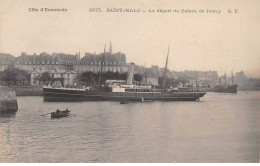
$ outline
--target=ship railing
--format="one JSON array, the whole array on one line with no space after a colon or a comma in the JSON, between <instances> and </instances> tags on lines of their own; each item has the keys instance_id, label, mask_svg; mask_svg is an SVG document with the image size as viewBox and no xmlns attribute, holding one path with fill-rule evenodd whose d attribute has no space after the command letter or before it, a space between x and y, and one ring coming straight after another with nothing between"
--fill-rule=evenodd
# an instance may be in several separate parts
<instances>
[{"instance_id":1,"label":"ship railing","mask_svg":"<svg viewBox=\"0 0 260 166\"><path fill-rule=\"evenodd\" d=\"M43 88L55 89L66 90L75 90L82 91L89 90L89 87L76 88L75 86L75 88L67 87L62 87L48 86L44 85Z\"/></svg>"}]
</instances>

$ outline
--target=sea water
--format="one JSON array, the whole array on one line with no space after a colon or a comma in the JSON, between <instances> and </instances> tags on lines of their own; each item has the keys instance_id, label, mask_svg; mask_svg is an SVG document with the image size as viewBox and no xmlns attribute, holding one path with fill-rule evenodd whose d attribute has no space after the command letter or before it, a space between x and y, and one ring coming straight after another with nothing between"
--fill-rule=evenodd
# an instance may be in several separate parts
<instances>
[{"instance_id":1,"label":"sea water","mask_svg":"<svg viewBox=\"0 0 260 166\"><path fill-rule=\"evenodd\" d=\"M213 93L208 93L199 101L179 102L131 102L128 104L122 104L115 102L44 102L42 97L17 97L19 109L16 113L4 114L0 114L0 162L259 162L259 146L260 134L259 129L260 99L260 92L239 92L235 94ZM40 116L55 111L58 107L61 110L68 108L74 116L57 119L51 119L49 114L44 116Z\"/></svg>"}]
</instances>

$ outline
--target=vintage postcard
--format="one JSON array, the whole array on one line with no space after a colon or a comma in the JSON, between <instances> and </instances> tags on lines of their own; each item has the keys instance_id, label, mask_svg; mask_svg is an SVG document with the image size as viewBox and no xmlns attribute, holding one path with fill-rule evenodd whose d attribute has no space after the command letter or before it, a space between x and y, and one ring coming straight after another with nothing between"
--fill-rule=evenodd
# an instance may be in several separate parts
<instances>
[{"instance_id":1,"label":"vintage postcard","mask_svg":"<svg viewBox=\"0 0 260 166\"><path fill-rule=\"evenodd\" d=\"M259 163L260 127L260 99L260 1L255 0L100 0L0 0L0 148L0 163L204 163Z\"/></svg>"}]
</instances>

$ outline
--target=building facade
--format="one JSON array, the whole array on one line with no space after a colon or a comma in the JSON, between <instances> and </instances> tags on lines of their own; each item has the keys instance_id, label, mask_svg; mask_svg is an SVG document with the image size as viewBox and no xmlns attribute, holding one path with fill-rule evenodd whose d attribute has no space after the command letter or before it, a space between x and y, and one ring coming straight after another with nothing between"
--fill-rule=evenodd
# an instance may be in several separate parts
<instances>
[{"instance_id":1,"label":"building facade","mask_svg":"<svg viewBox=\"0 0 260 166\"><path fill-rule=\"evenodd\" d=\"M89 53L85 53L85 56L79 60L76 61L73 66L73 70L77 72L78 73L86 72L88 71L96 73L100 72L102 68L102 72L106 72L110 71L113 72L124 73L128 71L128 66L129 66L126 62L126 55L120 52L114 53L112 51L112 47L110 42L110 47L109 52L105 52L107 51L104 48L104 52L97 55L94 53L95 54Z\"/></svg>"},{"instance_id":2,"label":"building facade","mask_svg":"<svg viewBox=\"0 0 260 166\"><path fill-rule=\"evenodd\" d=\"M159 84L158 77L150 75L145 75L147 76L143 76L142 79L141 84L144 85L149 85L158 86Z\"/></svg>"},{"instance_id":3,"label":"building facade","mask_svg":"<svg viewBox=\"0 0 260 166\"><path fill-rule=\"evenodd\" d=\"M29 55L25 53L21 53L21 56L17 57L14 67L17 68L25 70L29 72L36 71L38 71L42 73L45 72L49 72L55 70L73 70L73 63L79 59L79 54L72 55L70 54L58 53L48 54L44 52L38 55L34 54L33 55Z\"/></svg>"},{"instance_id":4,"label":"building facade","mask_svg":"<svg viewBox=\"0 0 260 166\"><path fill-rule=\"evenodd\" d=\"M58 81L63 85L61 86L71 86L75 85L76 81L77 73L75 71L69 70L53 70L49 72L50 76L53 78L52 81L49 81L48 84L52 84L53 82ZM35 70L31 72L30 71L31 77L31 85L43 85L43 83L44 82L40 81L40 78L44 72L42 71Z\"/></svg>"},{"instance_id":5,"label":"building facade","mask_svg":"<svg viewBox=\"0 0 260 166\"><path fill-rule=\"evenodd\" d=\"M14 68L15 58L13 55L9 54L0 53L0 71L3 71L9 68Z\"/></svg>"}]
</instances>

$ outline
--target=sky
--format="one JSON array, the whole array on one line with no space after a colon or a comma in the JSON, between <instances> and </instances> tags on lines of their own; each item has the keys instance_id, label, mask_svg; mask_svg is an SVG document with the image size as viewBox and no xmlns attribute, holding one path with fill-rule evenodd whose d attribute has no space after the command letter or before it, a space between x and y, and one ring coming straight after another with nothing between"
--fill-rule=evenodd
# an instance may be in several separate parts
<instances>
[{"instance_id":1,"label":"sky","mask_svg":"<svg viewBox=\"0 0 260 166\"><path fill-rule=\"evenodd\" d=\"M127 58L127 62L131 62L148 67L152 65L157 65L164 68L168 47L170 44L170 50L168 68L175 71L190 70L199 70L203 71L212 70L217 70L220 76L225 72L230 73L232 69L235 73L242 70L249 76L254 77L260 77L260 1L256 0L215 0L211 1L203 0L177 0L173 1L169 0L135 0L131 1L125 0L102 0L98 1L82 0L25 0L21 1L9 0L0 0L0 53L9 53L15 56L20 56L21 52L31 53L52 52L75 53L80 52L82 58L85 52L96 53L103 52L105 43L108 51L109 42L112 41L113 52L122 52L126 54ZM29 12L29 8L66 8L68 12ZM107 8L141 9L141 12L107 12ZM157 9L172 10L179 10L179 13L163 13L157 12ZM197 10L197 13L180 13L182 9ZM220 14L212 13L205 13L206 9L215 10L221 10ZM103 12L90 12L89 8L100 8ZM227 13L228 9L238 9L239 13ZM200 9L204 10L204 13L199 13ZM149 10L156 10L153 14Z\"/></svg>"}]
</instances>

